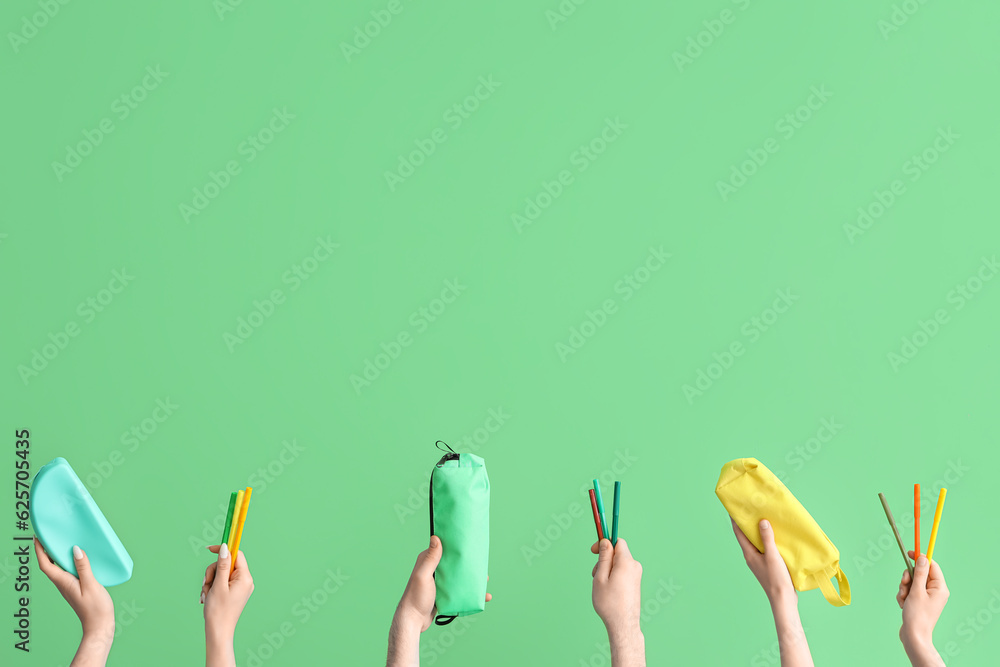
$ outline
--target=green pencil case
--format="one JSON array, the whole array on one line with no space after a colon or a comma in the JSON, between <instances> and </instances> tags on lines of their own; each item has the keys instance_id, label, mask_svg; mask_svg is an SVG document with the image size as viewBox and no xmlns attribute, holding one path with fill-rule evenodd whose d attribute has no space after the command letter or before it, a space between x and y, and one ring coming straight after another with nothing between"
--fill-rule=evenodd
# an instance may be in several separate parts
<instances>
[{"instance_id":1,"label":"green pencil case","mask_svg":"<svg viewBox=\"0 0 1000 667\"><path fill-rule=\"evenodd\" d=\"M30 517L36 536L51 559L67 572L77 575L72 550L75 544L85 551L96 579L105 588L129 581L133 570L133 562L126 549L89 493L66 459L59 457L40 468L35 476L30 489Z\"/></svg>"},{"instance_id":2,"label":"green pencil case","mask_svg":"<svg viewBox=\"0 0 1000 667\"><path fill-rule=\"evenodd\" d=\"M429 489L430 523L431 534L440 537L443 549L442 558L435 572L437 613L435 624L446 625L458 617L482 612L485 606L489 553L489 516L490 484L484 460L472 454L456 453L448 447L449 451L437 463L432 471Z\"/></svg>"}]
</instances>

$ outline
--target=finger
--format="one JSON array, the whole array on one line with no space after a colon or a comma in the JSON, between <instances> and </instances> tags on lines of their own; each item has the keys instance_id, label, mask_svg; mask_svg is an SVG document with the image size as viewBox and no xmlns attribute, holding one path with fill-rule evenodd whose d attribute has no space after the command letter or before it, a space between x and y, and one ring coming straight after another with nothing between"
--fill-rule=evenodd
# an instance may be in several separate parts
<instances>
[{"instance_id":1,"label":"finger","mask_svg":"<svg viewBox=\"0 0 1000 667\"><path fill-rule=\"evenodd\" d=\"M915 590L918 594L926 591L927 581L930 568L928 559L923 554L918 557L915 568L913 582L911 586L911 590Z\"/></svg>"},{"instance_id":2,"label":"finger","mask_svg":"<svg viewBox=\"0 0 1000 667\"><path fill-rule=\"evenodd\" d=\"M906 598L908 596L910 585L910 577L908 569L903 572L896 598L898 605L902 608Z\"/></svg>"},{"instance_id":3,"label":"finger","mask_svg":"<svg viewBox=\"0 0 1000 667\"><path fill-rule=\"evenodd\" d=\"M634 560L630 552L627 542L623 539L620 538L614 548L614 557L617 562L622 562L623 559L630 561Z\"/></svg>"},{"instance_id":4,"label":"finger","mask_svg":"<svg viewBox=\"0 0 1000 667\"><path fill-rule=\"evenodd\" d=\"M231 574L231 581L237 581L252 580L249 572L248 563L242 550L238 550L237 553L235 563L235 567Z\"/></svg>"},{"instance_id":5,"label":"finger","mask_svg":"<svg viewBox=\"0 0 1000 667\"><path fill-rule=\"evenodd\" d=\"M219 545L211 545L206 547L206 549L215 554L218 554L220 550L221 546L221 544Z\"/></svg>"},{"instance_id":6,"label":"finger","mask_svg":"<svg viewBox=\"0 0 1000 667\"><path fill-rule=\"evenodd\" d=\"M611 574L614 551L610 541L606 539L601 539L599 548L598 560L594 574L595 580L603 581L607 581ZM624 540L619 540L619 544L623 544Z\"/></svg>"},{"instance_id":7,"label":"finger","mask_svg":"<svg viewBox=\"0 0 1000 667\"><path fill-rule=\"evenodd\" d=\"M591 547L591 551L594 555L599 553L599 541L594 543Z\"/></svg>"},{"instance_id":8,"label":"finger","mask_svg":"<svg viewBox=\"0 0 1000 667\"><path fill-rule=\"evenodd\" d=\"M210 564L206 569L205 575L201 589L201 602L204 603L204 600L212 586L215 579L215 575L217 567L217 561Z\"/></svg>"},{"instance_id":9,"label":"finger","mask_svg":"<svg viewBox=\"0 0 1000 667\"><path fill-rule=\"evenodd\" d=\"M232 569L232 560L227 545L223 544L220 549L215 579L212 585L212 589L221 588L228 588L229 577Z\"/></svg>"},{"instance_id":10,"label":"finger","mask_svg":"<svg viewBox=\"0 0 1000 667\"><path fill-rule=\"evenodd\" d=\"M946 588L946 584L942 570L936 561L932 560L931 559L929 567L929 575L927 587L930 588Z\"/></svg>"},{"instance_id":11,"label":"finger","mask_svg":"<svg viewBox=\"0 0 1000 667\"><path fill-rule=\"evenodd\" d=\"M62 569L52 561L37 538L34 539L35 546L36 558L40 568L43 572L53 583L60 591L69 590L74 587L79 592L78 582L75 577L71 574Z\"/></svg>"},{"instance_id":12,"label":"finger","mask_svg":"<svg viewBox=\"0 0 1000 667\"><path fill-rule=\"evenodd\" d=\"M414 567L413 574L415 576L428 578L432 576L441 559L443 551L443 546L440 540L436 535L432 535L430 539L429 547L418 555L416 563Z\"/></svg>"},{"instance_id":13,"label":"finger","mask_svg":"<svg viewBox=\"0 0 1000 667\"><path fill-rule=\"evenodd\" d=\"M78 546L74 545L73 549L74 561L80 583L80 587L82 591L94 590L102 587L93 574L89 560L85 552Z\"/></svg>"},{"instance_id":14,"label":"finger","mask_svg":"<svg viewBox=\"0 0 1000 667\"><path fill-rule=\"evenodd\" d=\"M731 519L732 527L745 557L749 561L754 555L760 553L743 532L741 528L737 525L735 521Z\"/></svg>"},{"instance_id":15,"label":"finger","mask_svg":"<svg viewBox=\"0 0 1000 667\"><path fill-rule=\"evenodd\" d=\"M486 593L486 597L485 598L486 602L490 602L492 600L492 596L490 593Z\"/></svg>"},{"instance_id":16,"label":"finger","mask_svg":"<svg viewBox=\"0 0 1000 667\"><path fill-rule=\"evenodd\" d=\"M592 570L592 576L593 578L596 574L598 565L596 564L595 564Z\"/></svg>"},{"instance_id":17,"label":"finger","mask_svg":"<svg viewBox=\"0 0 1000 667\"><path fill-rule=\"evenodd\" d=\"M780 553L776 545L773 527L767 519L762 519L759 524L760 533L764 547L764 551L765 557L770 559L781 558Z\"/></svg>"}]
</instances>

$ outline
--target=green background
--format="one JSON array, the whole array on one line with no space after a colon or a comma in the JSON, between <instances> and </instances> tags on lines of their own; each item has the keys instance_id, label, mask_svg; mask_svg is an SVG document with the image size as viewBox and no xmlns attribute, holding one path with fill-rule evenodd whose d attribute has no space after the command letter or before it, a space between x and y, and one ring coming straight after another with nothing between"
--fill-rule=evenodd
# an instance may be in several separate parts
<instances>
[{"instance_id":1,"label":"green background","mask_svg":"<svg viewBox=\"0 0 1000 667\"><path fill-rule=\"evenodd\" d=\"M745 565L713 487L724 461L753 455L781 474L840 550L855 602L835 610L816 591L800 594L800 610L817 663L903 665L895 591L902 567L875 494L885 492L902 522L914 481L928 494L955 468L937 553L953 594L935 632L939 649L953 641L956 665L983 665L996 656L1000 583L993 565L1000 546L995 516L997 332L1000 281L987 282L960 310L953 296L1000 247L995 205L997 4L915 2L897 30L884 33L895 7L887 0L817 5L790 2L585 3L554 24L557 1L484 6L402 0L392 20L348 61L342 49L386 2L286 5L248 0L221 15L209 0L162 4L69 2L23 43L10 43L40 5L19 0L3 5L0 81L6 94L0 258L3 286L3 421L12 460L15 429L30 428L32 469L64 455L84 479L136 562L132 581L111 590L120 616L112 664L196 665L204 651L198 584L210 557L196 546L230 492L270 465L281 473L256 486L243 544L257 586L237 629L237 656L243 666L285 622L295 630L263 664L379 664L389 621L428 526L422 492L442 439L486 458L492 482L491 604L457 636L436 628L424 634L424 665L603 664L603 629L590 604L592 521L563 518L597 474L623 481L622 533L642 563L648 664L777 664L766 599ZM31 656L3 647L12 664L67 665L80 635L72 610L34 569ZM716 185L771 136L780 149L725 200ZM241 170L204 210L186 222L179 209L232 159ZM52 165L107 117L115 129L61 181ZM286 300L232 351L223 336L277 288ZM392 191L384 175L440 127L447 139ZM845 228L897 178L906 189L874 224L852 240ZM349 379L403 331L413 341L359 392ZM911 360L894 367L889 358L940 308L950 318ZM617 308L579 350L562 358L557 349L608 298ZM564 169L574 178L529 227L511 222ZM90 321L77 309L123 268L135 279ZM340 245L296 290L282 276L314 251L318 236ZM652 246L672 255L629 300L614 286L643 265ZM251 162L238 147L267 125L276 107L295 116ZM81 330L36 376L18 371L71 321ZM168 398L179 407L131 452L121 437ZM914 182L903 169L949 127L959 138ZM449 279L466 288L423 332L410 318L438 297ZM833 94L787 139L775 125L808 101L813 86ZM112 107L158 65L167 75L124 119ZM608 118L627 126L582 172L573 154L599 136ZM456 128L444 116L490 76L500 85ZM301 600L321 590L328 570L348 579L305 619ZM799 298L764 331L753 323L786 288ZM492 408L509 417L474 450L460 443L486 424ZM14 613L10 560L0 569L1 607ZM721 375L709 365L736 341L746 350ZM674 57L702 32L703 51L681 68ZM826 418L843 427L801 457ZM701 370L719 376L702 395L685 398ZM713 39L707 31L726 8L734 19ZM619 455L635 459L620 475L608 472ZM285 440L302 449L277 465ZM400 514L413 493L414 514Z\"/></svg>"}]
</instances>

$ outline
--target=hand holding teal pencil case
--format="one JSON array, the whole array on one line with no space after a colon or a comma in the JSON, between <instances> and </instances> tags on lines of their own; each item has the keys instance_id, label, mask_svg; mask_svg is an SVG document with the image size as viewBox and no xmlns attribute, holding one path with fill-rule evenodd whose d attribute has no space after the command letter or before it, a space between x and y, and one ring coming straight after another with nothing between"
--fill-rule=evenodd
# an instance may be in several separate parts
<instances>
[{"instance_id":1,"label":"hand holding teal pencil case","mask_svg":"<svg viewBox=\"0 0 1000 667\"><path fill-rule=\"evenodd\" d=\"M441 538L443 554L435 573L437 616L434 622L444 626L458 616L466 616L483 611L485 606L489 552L489 516L490 484L484 460L476 455L449 452L439 460L432 472L429 495L431 534Z\"/></svg>"},{"instance_id":2,"label":"hand holding teal pencil case","mask_svg":"<svg viewBox=\"0 0 1000 667\"><path fill-rule=\"evenodd\" d=\"M36 536L51 559L76 577L77 573L72 551L74 545L81 547L87 553L96 580L105 587L121 584L129 580L133 569L133 562L126 549L89 493L66 459L59 457L38 469L30 490L30 517Z\"/></svg>"}]
</instances>

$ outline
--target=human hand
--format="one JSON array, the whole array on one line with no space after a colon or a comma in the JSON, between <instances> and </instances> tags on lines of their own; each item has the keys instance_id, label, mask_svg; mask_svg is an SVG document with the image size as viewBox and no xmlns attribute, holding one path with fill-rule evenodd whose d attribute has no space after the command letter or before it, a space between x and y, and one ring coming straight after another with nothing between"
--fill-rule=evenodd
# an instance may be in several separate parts
<instances>
[{"instance_id":1,"label":"human hand","mask_svg":"<svg viewBox=\"0 0 1000 667\"><path fill-rule=\"evenodd\" d=\"M418 626L421 633L427 630L434 620L435 610L436 589L434 574L443 554L443 546L439 537L432 534L428 548L419 554L401 599L397 607L394 623L398 622ZM487 592L485 600L489 602L493 597Z\"/></svg>"},{"instance_id":2,"label":"human hand","mask_svg":"<svg viewBox=\"0 0 1000 667\"><path fill-rule=\"evenodd\" d=\"M603 539L591 546L591 551L598 554L598 560L592 572L593 580L592 599L595 610L605 624L609 634L620 632L630 632L639 630L639 619L641 611L641 587L642 565L632 557L626 541L620 538L614 547L609 540Z\"/></svg>"},{"instance_id":3,"label":"human hand","mask_svg":"<svg viewBox=\"0 0 1000 667\"><path fill-rule=\"evenodd\" d=\"M207 547L211 552L219 554L218 560L209 565L206 571L201 594L201 601L204 605L204 614L206 626L206 634L231 643L238 620L255 587L243 551L239 550L236 557L236 565L233 569L231 556L226 544Z\"/></svg>"},{"instance_id":4,"label":"human hand","mask_svg":"<svg viewBox=\"0 0 1000 667\"><path fill-rule=\"evenodd\" d=\"M106 641L109 651L114 635L115 628L114 607L111 597L107 591L94 577L87 555L79 547L74 546L74 562L79 576L75 576L61 568L51 560L36 537L34 542L37 561L42 572L49 578L76 613L82 625L84 638Z\"/></svg>"},{"instance_id":5,"label":"human hand","mask_svg":"<svg viewBox=\"0 0 1000 667\"><path fill-rule=\"evenodd\" d=\"M896 599L902 611L903 622L899 634L901 640L911 660L918 654L925 654L933 651L932 633L950 594L940 567L936 561L930 561L922 554L916 561L912 580L908 570L903 573ZM908 556L913 557L914 553L911 549Z\"/></svg>"},{"instance_id":6,"label":"human hand","mask_svg":"<svg viewBox=\"0 0 1000 667\"><path fill-rule=\"evenodd\" d=\"M772 526L765 518L759 522L759 529L766 550L762 553L754 546L735 522L731 519L732 527L743 552L747 564L762 587L772 605L782 601L794 601L797 605L797 596L786 565L776 545Z\"/></svg>"}]
</instances>

